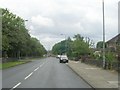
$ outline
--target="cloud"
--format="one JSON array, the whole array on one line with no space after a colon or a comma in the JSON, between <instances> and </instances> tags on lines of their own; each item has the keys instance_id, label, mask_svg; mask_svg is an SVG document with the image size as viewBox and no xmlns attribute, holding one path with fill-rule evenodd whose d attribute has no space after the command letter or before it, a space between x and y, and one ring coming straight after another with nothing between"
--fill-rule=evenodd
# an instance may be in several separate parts
<instances>
[{"instance_id":1,"label":"cloud","mask_svg":"<svg viewBox=\"0 0 120 90\"><path fill-rule=\"evenodd\" d=\"M39 39L44 46L45 44L46 49L51 49L53 45L59 41L64 39L64 36L60 36L60 34L65 34L68 38L68 36L72 37L75 35L73 34L78 34L78 33L85 37L89 37L95 42L101 41L102 39L102 0L57 0L0 0L0 6L4 8L7 8L12 12L20 16L25 19L28 19L28 22L26 22L27 28L29 29L29 33L33 36ZM105 23L106 37L106 41L115 36L118 32L118 1L120 0L105 0Z\"/></svg>"},{"instance_id":2,"label":"cloud","mask_svg":"<svg viewBox=\"0 0 120 90\"><path fill-rule=\"evenodd\" d=\"M39 39L37 40L41 40L40 41L44 46L47 50L51 50L53 48L51 47L55 45L53 44L60 42L61 40L65 40L65 37L61 35L54 35L49 33L45 34L47 33L42 34L44 33L37 35L34 36L33 34L32 37L37 37Z\"/></svg>"},{"instance_id":3,"label":"cloud","mask_svg":"<svg viewBox=\"0 0 120 90\"><path fill-rule=\"evenodd\" d=\"M54 25L54 24L53 20L47 17L45 17L38 15L39 16L34 16L31 18L31 22L34 24L39 25L41 27L53 27Z\"/></svg>"},{"instance_id":4,"label":"cloud","mask_svg":"<svg viewBox=\"0 0 120 90\"><path fill-rule=\"evenodd\" d=\"M34 30L34 27L32 25L28 28L31 30Z\"/></svg>"}]
</instances>

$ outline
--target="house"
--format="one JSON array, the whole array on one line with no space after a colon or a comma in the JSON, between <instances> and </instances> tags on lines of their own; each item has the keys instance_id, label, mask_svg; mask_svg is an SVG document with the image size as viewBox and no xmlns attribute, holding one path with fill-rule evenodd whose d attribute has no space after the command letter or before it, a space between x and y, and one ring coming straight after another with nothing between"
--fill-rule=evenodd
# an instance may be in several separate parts
<instances>
[{"instance_id":1,"label":"house","mask_svg":"<svg viewBox=\"0 0 120 90\"><path fill-rule=\"evenodd\" d=\"M106 42L107 46L107 50L111 51L112 52L116 52L117 50L117 46L120 45L120 34L117 35L111 39Z\"/></svg>"}]
</instances>

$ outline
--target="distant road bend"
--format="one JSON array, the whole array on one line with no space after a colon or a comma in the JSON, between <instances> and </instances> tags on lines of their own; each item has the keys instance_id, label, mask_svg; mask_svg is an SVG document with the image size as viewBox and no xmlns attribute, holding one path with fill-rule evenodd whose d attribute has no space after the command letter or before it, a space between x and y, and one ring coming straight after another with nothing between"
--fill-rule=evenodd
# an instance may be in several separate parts
<instances>
[{"instance_id":1,"label":"distant road bend","mask_svg":"<svg viewBox=\"0 0 120 90\"><path fill-rule=\"evenodd\" d=\"M17 66L12 68L6 69L2 71L3 76L2 81L3 85L3 88L9 88L13 89L18 88L91 88L90 86L77 75L65 64L59 63L59 62L56 58L50 57L49 58L45 58L40 60L35 60L32 62L25 64Z\"/></svg>"}]
</instances>

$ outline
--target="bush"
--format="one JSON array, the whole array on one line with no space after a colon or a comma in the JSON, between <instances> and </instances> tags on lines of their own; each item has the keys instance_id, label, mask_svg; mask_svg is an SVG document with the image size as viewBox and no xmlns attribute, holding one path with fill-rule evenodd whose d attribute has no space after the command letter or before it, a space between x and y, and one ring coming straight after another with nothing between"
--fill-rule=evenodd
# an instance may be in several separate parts
<instances>
[{"instance_id":1,"label":"bush","mask_svg":"<svg viewBox=\"0 0 120 90\"><path fill-rule=\"evenodd\" d=\"M106 60L109 62L113 62L115 59L115 54L111 52L107 52L106 55Z\"/></svg>"},{"instance_id":2,"label":"bush","mask_svg":"<svg viewBox=\"0 0 120 90\"><path fill-rule=\"evenodd\" d=\"M112 69L113 63L114 62L116 58L115 57L115 53L111 52L107 52L105 56L106 56L106 60L108 69Z\"/></svg>"}]
</instances>

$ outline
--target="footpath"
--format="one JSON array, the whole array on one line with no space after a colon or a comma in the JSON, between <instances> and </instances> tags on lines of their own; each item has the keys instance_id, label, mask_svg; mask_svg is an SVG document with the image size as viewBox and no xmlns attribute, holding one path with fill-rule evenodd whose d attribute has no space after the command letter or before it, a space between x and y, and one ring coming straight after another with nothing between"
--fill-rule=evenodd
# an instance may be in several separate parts
<instances>
[{"instance_id":1,"label":"footpath","mask_svg":"<svg viewBox=\"0 0 120 90\"><path fill-rule=\"evenodd\" d=\"M78 62L74 61L69 61L68 66L82 78L90 85L94 88L118 88L118 72L116 71L104 70L101 68L94 66L82 63L79 61Z\"/></svg>"}]
</instances>

